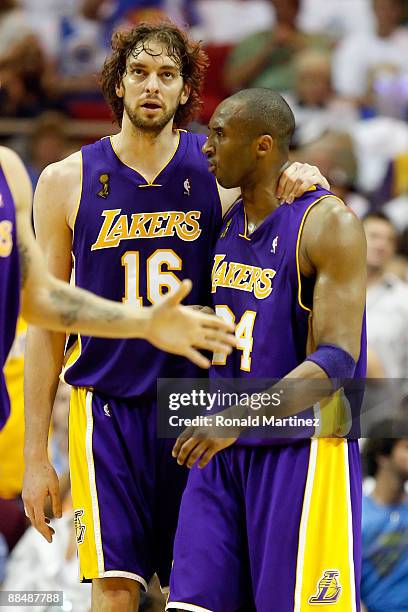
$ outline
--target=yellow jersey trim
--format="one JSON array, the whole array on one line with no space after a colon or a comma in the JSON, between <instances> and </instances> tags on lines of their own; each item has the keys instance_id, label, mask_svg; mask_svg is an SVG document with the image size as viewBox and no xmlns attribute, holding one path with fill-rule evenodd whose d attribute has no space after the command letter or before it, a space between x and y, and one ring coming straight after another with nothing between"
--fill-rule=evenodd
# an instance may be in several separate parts
<instances>
[{"instance_id":1,"label":"yellow jersey trim","mask_svg":"<svg viewBox=\"0 0 408 612\"><path fill-rule=\"evenodd\" d=\"M304 563L306 544L307 525L309 516L312 497L314 479L315 475L317 455L318 439L311 439L310 445L308 469L305 488L298 538L298 554L296 568L296 577L294 599L294 612L301 612L300 604L301 602L302 582L304 570Z\"/></svg>"},{"instance_id":2,"label":"yellow jersey trim","mask_svg":"<svg viewBox=\"0 0 408 612\"><path fill-rule=\"evenodd\" d=\"M335 604L335 609L339 612L356 612L355 576L353 554L353 539L351 497L347 439L320 438L311 440L308 472L299 533L299 541L296 572L295 599L294 612L300 612L311 609L316 603L319 609L326 604ZM328 572L333 574L337 592L334 598L327 599L323 592L325 576ZM318 548L319 554L315 555Z\"/></svg>"},{"instance_id":3,"label":"yellow jersey trim","mask_svg":"<svg viewBox=\"0 0 408 612\"><path fill-rule=\"evenodd\" d=\"M244 234L239 234L239 237L241 237L249 241L251 241L251 239L248 235L248 221L246 212L244 207Z\"/></svg>"},{"instance_id":4,"label":"yellow jersey trim","mask_svg":"<svg viewBox=\"0 0 408 612\"><path fill-rule=\"evenodd\" d=\"M301 278L299 258L299 252L300 242L304 225L308 215L311 209L318 203L324 199L328 198L332 198L337 200L344 205L344 202L339 198L331 194L326 194L317 199L309 205L304 214L299 228L298 233L296 245L296 264L298 284L298 302L301 307L306 311L310 313L313 311L310 308L304 305L301 298L302 292Z\"/></svg>"},{"instance_id":5,"label":"yellow jersey trim","mask_svg":"<svg viewBox=\"0 0 408 612\"><path fill-rule=\"evenodd\" d=\"M79 150L81 163L80 164L80 186L78 200L74 214L72 226L72 232L73 236L72 241L74 240L75 225L82 199L83 185L83 160L82 151L80 151Z\"/></svg>"},{"instance_id":6,"label":"yellow jersey trim","mask_svg":"<svg viewBox=\"0 0 408 612\"><path fill-rule=\"evenodd\" d=\"M176 129L178 138L177 144L173 152L170 157L159 171L150 182L140 171L126 163L121 159L117 152L115 148L112 140L113 136L109 136L111 146L113 151L120 162L127 167L136 172L146 181L146 185L141 185L141 187L145 187L162 186L159 184L155 183L156 179L171 162L176 154L179 148L180 142L181 140L180 135L181 129Z\"/></svg>"},{"instance_id":7,"label":"yellow jersey trim","mask_svg":"<svg viewBox=\"0 0 408 612\"><path fill-rule=\"evenodd\" d=\"M72 496L74 513L79 515L79 526L83 532L81 539L77 538L80 573L80 579L103 578L105 572L99 512L98 494L97 490L93 454L93 434L92 393L84 388L72 388L69 418L69 456Z\"/></svg>"},{"instance_id":8,"label":"yellow jersey trim","mask_svg":"<svg viewBox=\"0 0 408 612\"><path fill-rule=\"evenodd\" d=\"M100 522L99 506L94 462L93 457L93 419L92 406L93 394L89 390L86 394L86 424L85 443L88 471L93 518L94 534L98 569L99 575L103 575L105 571Z\"/></svg>"}]
</instances>

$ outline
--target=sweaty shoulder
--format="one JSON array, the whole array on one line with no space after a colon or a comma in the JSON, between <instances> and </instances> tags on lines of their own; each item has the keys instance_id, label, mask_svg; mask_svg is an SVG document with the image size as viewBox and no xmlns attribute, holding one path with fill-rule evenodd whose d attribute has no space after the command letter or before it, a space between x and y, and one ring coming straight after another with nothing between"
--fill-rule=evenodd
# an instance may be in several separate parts
<instances>
[{"instance_id":1,"label":"sweaty shoulder","mask_svg":"<svg viewBox=\"0 0 408 612\"><path fill-rule=\"evenodd\" d=\"M335 258L354 254L358 257L365 252L365 237L361 222L352 210L336 197L329 197L323 199L314 206L307 215L302 233L299 253L302 273L308 276L314 273L316 267L326 259L331 257Z\"/></svg>"},{"instance_id":2,"label":"sweaty shoulder","mask_svg":"<svg viewBox=\"0 0 408 612\"><path fill-rule=\"evenodd\" d=\"M35 207L39 206L45 208L49 207L58 208L60 213L63 214L68 224L72 228L73 220L75 217L81 193L82 185L82 156L81 151L77 151L61 161L51 164L44 169L39 179L35 193Z\"/></svg>"}]
</instances>

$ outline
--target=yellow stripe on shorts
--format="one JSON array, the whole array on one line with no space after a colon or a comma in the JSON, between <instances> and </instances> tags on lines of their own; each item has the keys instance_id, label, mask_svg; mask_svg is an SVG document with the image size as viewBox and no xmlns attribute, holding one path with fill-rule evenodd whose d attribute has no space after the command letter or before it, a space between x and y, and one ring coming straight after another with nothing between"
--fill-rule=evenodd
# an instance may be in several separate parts
<instances>
[{"instance_id":1,"label":"yellow stripe on shorts","mask_svg":"<svg viewBox=\"0 0 408 612\"><path fill-rule=\"evenodd\" d=\"M71 484L75 528L77 541L80 569L80 579L92 579L104 576L104 561L100 525L98 498L96 485L92 446L93 425L92 404L92 393L86 389L73 388L71 396L69 423L69 453Z\"/></svg>"},{"instance_id":2,"label":"yellow stripe on shorts","mask_svg":"<svg viewBox=\"0 0 408 612\"><path fill-rule=\"evenodd\" d=\"M356 612L353 549L353 537L347 440L332 438L316 438L311 441L310 458L300 528L296 579L294 612L304 612L308 610L323 610L332 609L337 612Z\"/></svg>"}]
</instances>

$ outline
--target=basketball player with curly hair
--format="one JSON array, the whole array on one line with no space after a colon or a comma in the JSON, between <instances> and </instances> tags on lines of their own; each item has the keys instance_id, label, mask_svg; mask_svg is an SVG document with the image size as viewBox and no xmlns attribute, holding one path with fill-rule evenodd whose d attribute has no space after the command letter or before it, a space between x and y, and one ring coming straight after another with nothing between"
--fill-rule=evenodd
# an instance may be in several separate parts
<instances>
[{"instance_id":1,"label":"basketball player with curly hair","mask_svg":"<svg viewBox=\"0 0 408 612\"><path fill-rule=\"evenodd\" d=\"M163 294L175 291L183 278L193 278L193 288L186 301L190 305L209 304L211 253L223 215L237 198L237 191L220 189L201 150L207 138L182 129L197 113L207 58L200 44L190 41L186 34L169 22L154 25L142 24L130 31L113 35L113 54L106 60L101 79L102 89L122 130L116 135L104 138L46 169L39 180L35 200L35 220L38 238L45 251L51 271L64 280L69 278L73 261L76 284L100 295L138 307L157 303ZM41 519L33 524L50 540L52 536L42 513L46 496L58 501L58 478L47 456L48 429L59 373L73 387L70 416L70 466L81 579L93 582L93 610L137 610L140 586L145 588L152 575L157 572L162 586L168 585L173 539L186 472L171 459L171 441L156 439L156 378L197 377L197 368L183 359L168 355L142 340L103 340L86 336L71 336L64 351L65 336L32 329L28 335L26 389L27 432L24 500ZM283 173L279 187L282 194L299 194L323 179L311 166L294 165Z\"/></svg>"}]
</instances>

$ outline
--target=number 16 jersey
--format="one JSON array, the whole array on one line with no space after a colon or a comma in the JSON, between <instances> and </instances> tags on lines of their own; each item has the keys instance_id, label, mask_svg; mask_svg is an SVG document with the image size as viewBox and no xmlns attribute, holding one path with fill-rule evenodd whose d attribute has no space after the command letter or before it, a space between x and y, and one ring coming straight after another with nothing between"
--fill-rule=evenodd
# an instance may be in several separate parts
<instances>
[{"instance_id":1,"label":"number 16 jersey","mask_svg":"<svg viewBox=\"0 0 408 612\"><path fill-rule=\"evenodd\" d=\"M156 304L164 294L177 288L181 279L190 278L193 282L193 289L185 301L186 304L209 304L211 253L221 221L221 206L215 178L208 172L208 164L201 150L206 137L179 130L179 143L173 156L153 181L147 181L142 175L122 162L115 152L111 138L105 138L82 148L82 188L79 206L74 226L72 250L76 285L109 299L127 303L135 308ZM63 378L70 385L90 388L110 396L125 398L155 394L157 377L196 377L200 374L195 366L186 360L160 351L144 340L124 340L104 339L72 335L68 343Z\"/></svg>"}]
</instances>

